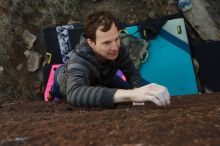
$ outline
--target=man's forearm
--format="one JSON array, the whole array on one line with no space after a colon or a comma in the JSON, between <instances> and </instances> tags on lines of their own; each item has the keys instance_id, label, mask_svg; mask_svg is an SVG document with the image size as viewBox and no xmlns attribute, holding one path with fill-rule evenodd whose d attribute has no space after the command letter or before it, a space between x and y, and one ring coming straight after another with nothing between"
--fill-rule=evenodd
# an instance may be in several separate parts
<instances>
[{"instance_id":1,"label":"man's forearm","mask_svg":"<svg viewBox=\"0 0 220 146\"><path fill-rule=\"evenodd\" d=\"M146 85L141 87L128 90L126 90L118 89L115 93L113 97L113 101L114 103L127 102L142 102L149 101L153 102L159 106L166 106L170 104L170 96L168 91L166 87L153 83Z\"/></svg>"}]
</instances>

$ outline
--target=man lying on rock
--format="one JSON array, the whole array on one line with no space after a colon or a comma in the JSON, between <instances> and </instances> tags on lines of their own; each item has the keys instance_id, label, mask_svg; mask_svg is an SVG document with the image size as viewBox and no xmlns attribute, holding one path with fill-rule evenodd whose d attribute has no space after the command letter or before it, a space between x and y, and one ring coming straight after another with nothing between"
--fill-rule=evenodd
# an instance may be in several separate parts
<instances>
[{"instance_id":1,"label":"man lying on rock","mask_svg":"<svg viewBox=\"0 0 220 146\"><path fill-rule=\"evenodd\" d=\"M142 103L149 100L159 106L166 106L170 104L170 96L166 87L153 83L148 83L144 82L129 56L128 50L121 44L120 45L119 32L114 17L110 12L102 11L97 11L87 16L84 23L85 35L81 39L79 45L67 55L71 57L67 62L56 70L54 78L54 83L51 89L49 98L47 99L52 100L54 96L61 98L66 99L69 104L80 107L90 107L107 108L114 107L115 103L129 102ZM115 73L120 69L126 77L126 81L125 81Z\"/></svg>"}]
</instances>

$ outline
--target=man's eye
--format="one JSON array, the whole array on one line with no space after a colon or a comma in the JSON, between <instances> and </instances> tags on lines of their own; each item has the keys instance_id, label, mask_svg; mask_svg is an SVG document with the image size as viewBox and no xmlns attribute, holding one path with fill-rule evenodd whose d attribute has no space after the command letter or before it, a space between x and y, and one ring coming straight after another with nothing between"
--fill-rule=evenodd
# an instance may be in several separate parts
<instances>
[{"instance_id":1,"label":"man's eye","mask_svg":"<svg viewBox=\"0 0 220 146\"><path fill-rule=\"evenodd\" d=\"M106 42L103 44L108 45L112 44L110 43L112 42Z\"/></svg>"}]
</instances>

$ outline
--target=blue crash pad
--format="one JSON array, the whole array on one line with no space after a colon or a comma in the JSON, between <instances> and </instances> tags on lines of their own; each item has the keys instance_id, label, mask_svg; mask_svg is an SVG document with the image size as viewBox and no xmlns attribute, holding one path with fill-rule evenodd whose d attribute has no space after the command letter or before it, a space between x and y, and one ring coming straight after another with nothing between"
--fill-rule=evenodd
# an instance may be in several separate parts
<instances>
[{"instance_id":1,"label":"blue crash pad","mask_svg":"<svg viewBox=\"0 0 220 146\"><path fill-rule=\"evenodd\" d=\"M168 20L162 28L160 32L155 39L149 41L148 52L148 57L146 61L141 65L140 69L140 73L143 78L150 82L156 83L167 87L169 91L172 96L183 95L194 94L198 94L198 88L197 84L194 70L191 57L185 26L184 20L185 19L181 18L176 19ZM138 31L138 26L131 26L126 28L126 31L136 37L142 37Z\"/></svg>"}]
</instances>

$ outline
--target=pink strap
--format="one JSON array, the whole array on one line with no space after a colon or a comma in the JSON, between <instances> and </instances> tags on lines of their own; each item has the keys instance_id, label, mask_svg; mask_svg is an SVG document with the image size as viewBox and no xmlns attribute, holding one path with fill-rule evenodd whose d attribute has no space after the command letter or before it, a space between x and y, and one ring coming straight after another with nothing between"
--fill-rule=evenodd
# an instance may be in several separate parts
<instances>
[{"instance_id":1,"label":"pink strap","mask_svg":"<svg viewBox=\"0 0 220 146\"><path fill-rule=\"evenodd\" d=\"M53 65L52 66L50 72L50 73L47 84L44 95L44 100L47 101L48 101L48 98L47 98L49 94L49 92L53 84L54 80L55 68L57 68L63 64L55 64Z\"/></svg>"}]
</instances>

